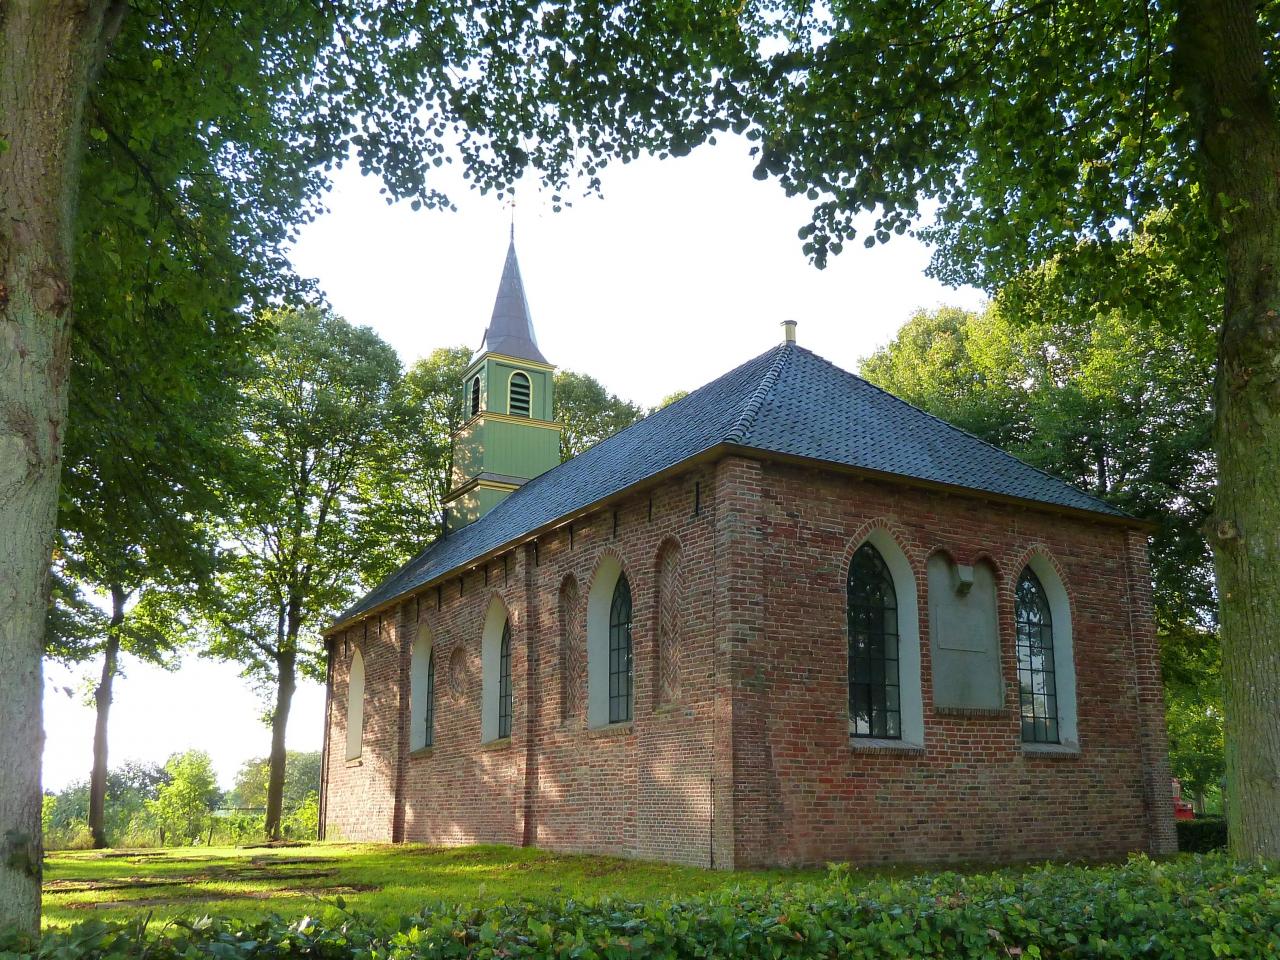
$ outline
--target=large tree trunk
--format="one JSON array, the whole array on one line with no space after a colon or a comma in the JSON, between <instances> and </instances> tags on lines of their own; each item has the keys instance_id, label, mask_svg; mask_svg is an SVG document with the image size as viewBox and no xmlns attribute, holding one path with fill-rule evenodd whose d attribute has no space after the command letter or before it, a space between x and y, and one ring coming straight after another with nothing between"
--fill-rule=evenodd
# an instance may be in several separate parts
<instances>
[{"instance_id":1,"label":"large tree trunk","mask_svg":"<svg viewBox=\"0 0 1280 960\"><path fill-rule=\"evenodd\" d=\"M100 849L109 846L105 829L105 808L108 766L108 722L112 699L112 686L117 671L121 629L124 619L125 593L121 587L115 585L111 586L112 613L104 648L104 659L100 682L95 691L96 720L93 747L93 765L90 780L89 809L89 825L95 848Z\"/></svg>"},{"instance_id":2,"label":"large tree trunk","mask_svg":"<svg viewBox=\"0 0 1280 960\"><path fill-rule=\"evenodd\" d=\"M1215 445L1220 481L1210 528L1218 581L1224 664L1230 845L1234 856L1280 858L1280 127L1268 80L1256 9L1251 0L1185 0L1180 16L1178 68L1195 128L1207 197L1212 209L1225 271L1225 303L1216 387Z\"/></svg>"},{"instance_id":3,"label":"large tree trunk","mask_svg":"<svg viewBox=\"0 0 1280 960\"><path fill-rule=\"evenodd\" d=\"M291 703L296 687L296 661L297 637L300 626L300 601L295 598L289 602L285 640L278 648L276 701L272 716L272 738L269 765L265 828L268 839L277 840L282 838L282 811L286 764L286 730Z\"/></svg>"},{"instance_id":4,"label":"large tree trunk","mask_svg":"<svg viewBox=\"0 0 1280 960\"><path fill-rule=\"evenodd\" d=\"M0 165L0 665L0 841L0 926L13 925L30 932L38 930L42 850L40 837L42 718L42 653L69 374L72 242L84 102L98 60L124 9L105 0L5 0L0 7Z\"/></svg>"}]
</instances>

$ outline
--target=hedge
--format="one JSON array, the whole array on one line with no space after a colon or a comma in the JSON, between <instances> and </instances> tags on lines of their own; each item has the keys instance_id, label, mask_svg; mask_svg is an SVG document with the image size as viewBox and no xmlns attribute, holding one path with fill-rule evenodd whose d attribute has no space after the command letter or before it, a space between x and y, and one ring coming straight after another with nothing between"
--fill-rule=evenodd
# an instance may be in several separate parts
<instances>
[{"instance_id":1,"label":"hedge","mask_svg":"<svg viewBox=\"0 0 1280 960\"><path fill-rule=\"evenodd\" d=\"M1176 821L1176 826L1179 850L1188 853L1203 853L1226 849L1228 839L1226 819L1221 817L1202 817L1194 820Z\"/></svg>"},{"instance_id":2,"label":"hedge","mask_svg":"<svg viewBox=\"0 0 1280 960\"><path fill-rule=\"evenodd\" d=\"M309 919L242 922L209 919L148 932L142 924L87 923L45 936L37 953L48 960L93 960L144 956L152 960L273 960L286 957L379 960L422 958L571 958L585 960L656 960L660 958L923 958L1116 958L1252 958L1280 957L1280 872L1276 864L1235 865L1217 854L1156 863L1141 857L1113 867L1051 866L970 876L944 873L903 880L865 879L836 867L823 881L742 892L723 892L692 900L635 904L614 901L504 904L480 908L434 904L392 928L349 914L326 924ZM0 942L0 958L22 955L20 942Z\"/></svg>"}]
</instances>

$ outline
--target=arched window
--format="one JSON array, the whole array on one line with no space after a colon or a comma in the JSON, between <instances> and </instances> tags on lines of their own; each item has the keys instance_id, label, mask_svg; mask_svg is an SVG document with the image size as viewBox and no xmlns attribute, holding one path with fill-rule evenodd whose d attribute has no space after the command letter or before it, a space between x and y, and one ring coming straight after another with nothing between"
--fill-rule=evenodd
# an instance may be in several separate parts
<instances>
[{"instance_id":1,"label":"arched window","mask_svg":"<svg viewBox=\"0 0 1280 960\"><path fill-rule=\"evenodd\" d=\"M348 688L347 725L346 760L358 759L361 755L362 747L365 674L362 654L358 648L353 653L349 669Z\"/></svg>"},{"instance_id":2,"label":"arched window","mask_svg":"<svg viewBox=\"0 0 1280 960\"><path fill-rule=\"evenodd\" d=\"M481 379L478 374L471 382L470 389L470 415L474 416L479 413L480 409L481 395Z\"/></svg>"},{"instance_id":3,"label":"arched window","mask_svg":"<svg viewBox=\"0 0 1280 960\"><path fill-rule=\"evenodd\" d=\"M497 730L499 739L511 736L512 710L511 647L510 621L504 624L500 644L499 663L498 716Z\"/></svg>"},{"instance_id":4,"label":"arched window","mask_svg":"<svg viewBox=\"0 0 1280 960\"><path fill-rule=\"evenodd\" d=\"M482 631L481 654L482 687L481 696L481 738L483 742L489 742L510 736L513 692L511 661L512 623L507 608L499 596L494 595L489 602Z\"/></svg>"},{"instance_id":5,"label":"arched window","mask_svg":"<svg viewBox=\"0 0 1280 960\"><path fill-rule=\"evenodd\" d=\"M609 617L609 723L628 721L632 718L632 690L633 684L632 661L632 601L628 581L624 575L619 577L614 588Z\"/></svg>"},{"instance_id":6,"label":"arched window","mask_svg":"<svg viewBox=\"0 0 1280 960\"><path fill-rule=\"evenodd\" d=\"M1031 743L1060 743L1058 698L1054 643L1054 624L1049 602L1040 578L1028 567L1023 570L1016 587L1015 604L1017 639L1017 652L1022 740Z\"/></svg>"},{"instance_id":7,"label":"arched window","mask_svg":"<svg viewBox=\"0 0 1280 960\"><path fill-rule=\"evenodd\" d=\"M511 375L509 385L509 396L508 413L513 416L529 417L531 409L531 383L529 378L525 373L517 371Z\"/></svg>"},{"instance_id":8,"label":"arched window","mask_svg":"<svg viewBox=\"0 0 1280 960\"><path fill-rule=\"evenodd\" d=\"M410 749L415 750L432 747L434 738L435 661L434 646L430 633L424 625L419 632L412 649L410 672L410 710L411 716Z\"/></svg>"},{"instance_id":9,"label":"arched window","mask_svg":"<svg viewBox=\"0 0 1280 960\"><path fill-rule=\"evenodd\" d=\"M849 706L852 734L856 737L898 739L902 738L902 713L900 695L898 610L893 579L880 552L871 543L865 543L855 553L850 564L847 583Z\"/></svg>"}]
</instances>

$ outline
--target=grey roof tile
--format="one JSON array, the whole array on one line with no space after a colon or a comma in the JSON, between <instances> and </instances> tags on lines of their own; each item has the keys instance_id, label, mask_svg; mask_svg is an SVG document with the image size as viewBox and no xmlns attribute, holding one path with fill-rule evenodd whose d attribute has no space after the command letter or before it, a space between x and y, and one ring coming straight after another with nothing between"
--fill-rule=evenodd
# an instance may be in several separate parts
<instances>
[{"instance_id":1,"label":"grey roof tile","mask_svg":"<svg viewBox=\"0 0 1280 960\"><path fill-rule=\"evenodd\" d=\"M435 542L340 616L335 626L450 573L495 550L723 443L890 474L1123 518L1123 512L941 420L922 411L799 346L783 344L768 351L520 487L479 520Z\"/></svg>"}]
</instances>

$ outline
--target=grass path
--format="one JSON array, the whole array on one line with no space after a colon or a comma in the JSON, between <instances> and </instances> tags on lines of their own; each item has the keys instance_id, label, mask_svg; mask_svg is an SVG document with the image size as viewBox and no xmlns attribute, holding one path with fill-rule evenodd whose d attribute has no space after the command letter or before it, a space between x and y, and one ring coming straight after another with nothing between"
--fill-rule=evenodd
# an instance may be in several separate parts
<instances>
[{"instance_id":1,"label":"grass path","mask_svg":"<svg viewBox=\"0 0 1280 960\"><path fill-rule=\"evenodd\" d=\"M481 904L517 900L622 898L644 900L691 895L727 887L754 887L819 875L821 871L727 872L602 857L559 855L528 848L477 846L444 849L424 846L320 843L288 848L175 848L143 850L55 852L47 855L45 869L44 926L53 929L91 918L120 920L149 915L154 922L216 914L245 917L274 913L287 917L309 914L317 917L333 911L340 897L348 910L391 918L407 915L436 900Z\"/></svg>"}]
</instances>

